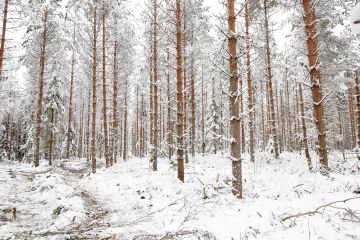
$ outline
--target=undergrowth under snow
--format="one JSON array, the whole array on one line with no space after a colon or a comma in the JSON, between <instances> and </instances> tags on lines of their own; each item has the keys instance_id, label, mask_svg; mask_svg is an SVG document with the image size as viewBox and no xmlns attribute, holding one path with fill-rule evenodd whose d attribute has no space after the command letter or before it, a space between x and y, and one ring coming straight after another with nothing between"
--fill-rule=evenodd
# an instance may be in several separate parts
<instances>
[{"instance_id":1,"label":"undergrowth under snow","mask_svg":"<svg viewBox=\"0 0 360 240\"><path fill-rule=\"evenodd\" d=\"M360 172L354 155L347 155L347 161L333 152L330 159L332 171L329 176L308 172L304 157L294 153L283 153L278 161L265 153L257 153L256 164L244 161L243 166L244 199L240 200L234 197L231 192L231 161L221 156L209 156L193 158L185 168L185 183L180 183L177 179L176 167L166 159L159 159L159 172L151 172L148 159L131 158L126 162L120 162L110 169L100 168L95 175L89 173L89 167L85 160L75 160L71 162L62 162L50 168L43 166L36 170L29 165L3 163L0 167L0 209L17 208L17 219L13 221L9 213L0 212L0 239L77 239L164 239L262 239L266 240L293 239L318 239L331 240L360 239L360 212L360 195L356 194L360 184ZM296 217L283 221L288 216L313 211L323 205L352 198L352 200L332 204L328 207L320 208L317 213Z\"/></svg>"}]
</instances>

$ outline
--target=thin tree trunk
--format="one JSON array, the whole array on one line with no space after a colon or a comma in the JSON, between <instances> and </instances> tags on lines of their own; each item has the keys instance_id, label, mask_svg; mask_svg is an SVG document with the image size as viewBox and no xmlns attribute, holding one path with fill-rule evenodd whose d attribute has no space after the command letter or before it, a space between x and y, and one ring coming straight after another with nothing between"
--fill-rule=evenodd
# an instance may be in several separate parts
<instances>
[{"instance_id":1,"label":"thin tree trunk","mask_svg":"<svg viewBox=\"0 0 360 240\"><path fill-rule=\"evenodd\" d=\"M188 153L188 129L187 122L188 124L187 107L187 55L186 51L187 45L187 36L186 31L187 33L187 27L186 23L187 21L186 16L187 18L186 7L186 0L183 0L183 36L182 34L183 40L183 48L182 46L183 52L183 102L183 112L184 116L183 120L184 128L184 152L185 162L187 163L189 162Z\"/></svg>"},{"instance_id":2,"label":"thin tree trunk","mask_svg":"<svg viewBox=\"0 0 360 240\"><path fill-rule=\"evenodd\" d=\"M44 86L45 63L46 59L45 58L46 54L47 36L47 24L48 12L45 10L43 23L44 27L42 39L42 43L40 57L40 65L39 86L39 91L37 107L37 113L36 118L37 126L36 124L35 143L35 154L34 163L35 167L39 167L40 157L40 143L41 139L42 123L42 114L43 116L42 106Z\"/></svg>"},{"instance_id":3,"label":"thin tree trunk","mask_svg":"<svg viewBox=\"0 0 360 240\"><path fill-rule=\"evenodd\" d=\"M114 44L113 69L113 111L112 132L112 151L110 161L110 165L113 165L114 161L116 164L117 160L117 149L118 129L117 108L118 104L117 100L118 96L118 89L117 60L117 41L116 39Z\"/></svg>"},{"instance_id":4,"label":"thin tree trunk","mask_svg":"<svg viewBox=\"0 0 360 240\"><path fill-rule=\"evenodd\" d=\"M4 59L5 45L6 38L7 24L8 6L9 0L5 0L4 5L4 11L2 27L1 45L0 48L0 81L2 80L3 66Z\"/></svg>"},{"instance_id":5,"label":"thin tree trunk","mask_svg":"<svg viewBox=\"0 0 360 240\"><path fill-rule=\"evenodd\" d=\"M299 82L299 91L300 103L300 107L301 117L300 115L302 128L303 136L303 144L308 165L309 171L312 171L312 161L309 153L308 142L307 131L305 117L305 108L304 103L303 92L301 84Z\"/></svg>"},{"instance_id":6,"label":"thin tree trunk","mask_svg":"<svg viewBox=\"0 0 360 240\"><path fill-rule=\"evenodd\" d=\"M178 172L178 177L181 182L184 182L184 130L183 121L184 123L183 114L183 99L182 64L182 40L181 17L181 0L176 0L176 32L177 30L176 36L176 40L177 62L177 122L177 150Z\"/></svg>"},{"instance_id":7,"label":"thin tree trunk","mask_svg":"<svg viewBox=\"0 0 360 240\"><path fill-rule=\"evenodd\" d=\"M268 15L268 0L264 0L264 4L265 24L265 31L266 37L265 35L266 45L266 57L267 71L267 75L269 87L270 112L270 116L271 132L274 142L275 157L279 159L279 148L277 131L276 126L276 120L275 105L274 101L275 101L273 94L272 70L271 66L271 62L270 43L269 36Z\"/></svg>"},{"instance_id":8,"label":"thin tree trunk","mask_svg":"<svg viewBox=\"0 0 360 240\"><path fill-rule=\"evenodd\" d=\"M123 160L126 161L127 159L127 150L128 152L127 146L128 148L127 141L127 103L128 85L128 81L126 77L125 79L125 83L124 104L124 114L123 119L124 117L123 134L124 138L123 143Z\"/></svg>"},{"instance_id":9,"label":"thin tree trunk","mask_svg":"<svg viewBox=\"0 0 360 240\"><path fill-rule=\"evenodd\" d=\"M252 87L251 68L250 43L249 22L249 21L248 0L245 4L245 22L246 44L246 65L247 67L246 71L247 75L248 91L248 115L249 121L250 152L250 157L251 161L255 162L254 149L254 128L253 123L254 119L253 114L253 98Z\"/></svg>"},{"instance_id":10,"label":"thin tree trunk","mask_svg":"<svg viewBox=\"0 0 360 240\"><path fill-rule=\"evenodd\" d=\"M230 155L232 162L233 186L233 194L238 197L242 199L242 164L240 144L240 120L239 116L238 89L238 73L237 50L237 42L235 26L236 26L235 4L235 0L228 0L228 29L229 27L228 45L230 57L230 114L231 112L230 120L231 136Z\"/></svg>"},{"instance_id":11,"label":"thin tree trunk","mask_svg":"<svg viewBox=\"0 0 360 240\"><path fill-rule=\"evenodd\" d=\"M93 51L93 62L92 71L93 69L92 75L93 73L92 80L92 89L93 87L92 94L92 124L91 145L91 151L92 169L92 173L96 173L96 120L97 98L96 94L97 90L97 39L97 11L96 6L94 6L93 19L93 47L92 45Z\"/></svg>"},{"instance_id":12,"label":"thin tree trunk","mask_svg":"<svg viewBox=\"0 0 360 240\"><path fill-rule=\"evenodd\" d=\"M73 40L72 58L71 65L71 73L70 82L69 99L69 103L68 122L67 136L66 153L66 159L70 159L70 155L71 135L71 128L73 109L72 111L73 105L73 92L74 80L74 76L75 56L75 27L74 25Z\"/></svg>"},{"instance_id":13,"label":"thin tree trunk","mask_svg":"<svg viewBox=\"0 0 360 240\"><path fill-rule=\"evenodd\" d=\"M167 139L168 137L168 157L170 160L173 154L172 151L172 143L173 145L172 138L172 133L173 129L172 128L171 109L171 104L170 85L170 57L169 50L168 48L167 55L167 60L168 64L167 71L167 114L168 134Z\"/></svg>"},{"instance_id":14,"label":"thin tree trunk","mask_svg":"<svg viewBox=\"0 0 360 240\"><path fill-rule=\"evenodd\" d=\"M354 108L353 97L353 91L352 87L349 86L348 93L349 111L351 127L351 145L353 149L356 147L356 135L355 118Z\"/></svg>"},{"instance_id":15,"label":"thin tree trunk","mask_svg":"<svg viewBox=\"0 0 360 240\"><path fill-rule=\"evenodd\" d=\"M103 117L104 137L104 153L106 165L106 167L110 167L109 153L108 136L107 115L107 99L106 78L106 25L105 27L106 22L105 9L103 9L102 20L102 72L102 82L103 112Z\"/></svg>"},{"instance_id":16,"label":"thin tree trunk","mask_svg":"<svg viewBox=\"0 0 360 240\"><path fill-rule=\"evenodd\" d=\"M355 73L355 85L356 96L357 112L356 110L357 118L357 148L359 148L360 146L360 88L359 73L357 70ZM360 155L358 155L358 159L360 160Z\"/></svg>"},{"instance_id":17,"label":"thin tree trunk","mask_svg":"<svg viewBox=\"0 0 360 240\"><path fill-rule=\"evenodd\" d=\"M202 65L202 79L201 83L202 89L201 101L202 107L202 114L201 129L202 135L201 133L202 139L201 148L202 150L202 152L205 156L205 149L206 145L205 140L205 114L206 110L205 103L205 97L204 80L204 65Z\"/></svg>"},{"instance_id":18,"label":"thin tree trunk","mask_svg":"<svg viewBox=\"0 0 360 240\"><path fill-rule=\"evenodd\" d=\"M158 59L157 52L157 0L154 0L154 24L153 45L153 61L154 66L153 71L153 101L154 107L153 105L154 114L153 119L154 117L153 130L153 144L151 158L152 167L153 171L157 171L158 145L158 102L157 89L158 91L157 80L158 76L157 75L157 57Z\"/></svg>"},{"instance_id":19,"label":"thin tree trunk","mask_svg":"<svg viewBox=\"0 0 360 240\"><path fill-rule=\"evenodd\" d=\"M79 134L78 151L78 157L80 160L83 156L83 135L84 129L83 131L84 125L84 108L85 108L84 104L84 100L82 97L82 106L81 110L80 125Z\"/></svg>"},{"instance_id":20,"label":"thin tree trunk","mask_svg":"<svg viewBox=\"0 0 360 240\"><path fill-rule=\"evenodd\" d=\"M91 131L90 127L91 117L91 88L89 88L88 97L87 115L86 140L86 153L87 161L90 161L91 157L90 148L90 137Z\"/></svg>"},{"instance_id":21,"label":"thin tree trunk","mask_svg":"<svg viewBox=\"0 0 360 240\"><path fill-rule=\"evenodd\" d=\"M195 65L194 67L195 63L194 51L192 49L191 56L191 74L190 72L191 78L190 76L191 80L191 152L193 159L195 156L195 146L196 124L196 101L195 96L196 98L195 91L195 69L194 71ZM193 46L194 33L194 29L192 29L191 42Z\"/></svg>"},{"instance_id":22,"label":"thin tree trunk","mask_svg":"<svg viewBox=\"0 0 360 240\"><path fill-rule=\"evenodd\" d=\"M54 108L51 108L51 115L50 119L51 123L50 135L50 139L49 154L49 166L53 165L52 164L53 151L54 135L53 126L54 128Z\"/></svg>"},{"instance_id":23,"label":"thin tree trunk","mask_svg":"<svg viewBox=\"0 0 360 240\"><path fill-rule=\"evenodd\" d=\"M317 130L318 134L318 142L320 157L320 162L325 169L323 173L327 173L328 169L328 156L326 138L326 133L324 119L323 100L323 96L321 86L321 76L320 71L318 67L319 61L319 57L317 37L317 32L315 27L316 21L314 6L312 0L303 0L305 26L305 30L307 37L308 58L309 62L310 76L312 87L311 86L312 93L314 113L315 117Z\"/></svg>"},{"instance_id":24,"label":"thin tree trunk","mask_svg":"<svg viewBox=\"0 0 360 240\"><path fill-rule=\"evenodd\" d=\"M143 158L144 156L144 137L145 139L144 134L144 96L145 95L141 94L141 105L140 122L140 154L140 158Z\"/></svg>"}]
</instances>

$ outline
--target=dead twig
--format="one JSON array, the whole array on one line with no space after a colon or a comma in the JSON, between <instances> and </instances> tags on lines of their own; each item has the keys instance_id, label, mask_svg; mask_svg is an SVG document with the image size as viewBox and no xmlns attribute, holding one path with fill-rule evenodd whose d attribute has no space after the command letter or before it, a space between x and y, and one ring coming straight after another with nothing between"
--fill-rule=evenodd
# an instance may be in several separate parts
<instances>
[{"instance_id":1,"label":"dead twig","mask_svg":"<svg viewBox=\"0 0 360 240\"><path fill-rule=\"evenodd\" d=\"M316 208L315 210L306 212L300 213L294 215L290 215L282 218L281 219L282 222L293 218L296 218L304 216L312 216L316 214L321 214L321 210L323 210L328 207L333 207L332 205L339 203L345 203L352 200L359 199L360 199L360 197L352 197L354 198L349 198L344 200L336 201L328 203L329 204L322 205Z\"/></svg>"}]
</instances>

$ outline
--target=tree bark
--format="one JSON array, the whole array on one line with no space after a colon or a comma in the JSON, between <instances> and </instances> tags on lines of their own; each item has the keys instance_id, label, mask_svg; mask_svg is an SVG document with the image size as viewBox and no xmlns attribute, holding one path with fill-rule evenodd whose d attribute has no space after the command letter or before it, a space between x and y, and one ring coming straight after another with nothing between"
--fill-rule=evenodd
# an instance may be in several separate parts
<instances>
[{"instance_id":1,"label":"tree bark","mask_svg":"<svg viewBox=\"0 0 360 240\"><path fill-rule=\"evenodd\" d=\"M359 77L359 73L357 70L355 73L355 86L356 96L357 112L356 110L357 118L357 148L359 148L360 146L360 86ZM358 155L358 159L360 160L360 155Z\"/></svg>"},{"instance_id":2,"label":"tree bark","mask_svg":"<svg viewBox=\"0 0 360 240\"><path fill-rule=\"evenodd\" d=\"M355 118L354 108L353 97L353 91L352 87L349 86L348 93L348 97L349 113L351 128L351 145L353 149L356 147L356 135Z\"/></svg>"},{"instance_id":3,"label":"tree bark","mask_svg":"<svg viewBox=\"0 0 360 240\"><path fill-rule=\"evenodd\" d=\"M235 4L235 0L228 0L228 29L229 27L228 45L230 57L230 114L231 112L230 121L230 130L231 136L230 155L232 162L233 186L233 194L238 197L242 199L242 164L240 144L240 120L239 116L238 89L238 72L237 49L237 42L235 26L236 26Z\"/></svg>"},{"instance_id":4,"label":"tree bark","mask_svg":"<svg viewBox=\"0 0 360 240\"><path fill-rule=\"evenodd\" d=\"M83 143L84 121L84 111L85 105L83 97L82 99L82 105L81 109L80 124L79 134L78 151L78 157L80 160L83 156Z\"/></svg>"},{"instance_id":5,"label":"tree bark","mask_svg":"<svg viewBox=\"0 0 360 240\"><path fill-rule=\"evenodd\" d=\"M181 0L176 0L176 41L177 63L177 151L178 173L178 177L181 182L184 182L184 144L183 113L183 99L182 64L182 40L181 17Z\"/></svg>"},{"instance_id":6,"label":"tree bark","mask_svg":"<svg viewBox=\"0 0 360 240\"><path fill-rule=\"evenodd\" d=\"M193 158L195 157L196 149L195 151L195 146L196 124L196 105L195 82L195 69L194 71L195 65L195 59L194 52L192 49L191 56L191 71L190 75L191 81L191 153ZM191 42L193 46L194 30L195 29L192 29Z\"/></svg>"},{"instance_id":7,"label":"tree bark","mask_svg":"<svg viewBox=\"0 0 360 240\"><path fill-rule=\"evenodd\" d=\"M248 122L249 126L250 148L250 158L253 163L255 161L254 150L254 128L253 124L254 120L253 113L253 100L251 71L251 67L250 44L249 22L249 21L248 0L245 4L245 20L246 48L246 63L247 69L246 69L248 88L248 116L249 120Z\"/></svg>"},{"instance_id":8,"label":"tree bark","mask_svg":"<svg viewBox=\"0 0 360 240\"><path fill-rule=\"evenodd\" d=\"M7 24L8 6L9 0L5 0L4 5L4 11L2 27L1 45L0 48L0 81L2 80L3 66L4 59L5 45L6 38Z\"/></svg>"},{"instance_id":9,"label":"tree bark","mask_svg":"<svg viewBox=\"0 0 360 240\"><path fill-rule=\"evenodd\" d=\"M128 114L127 107L127 103L128 85L128 81L126 77L125 79L125 83L124 104L124 114L123 119L124 117L123 134L124 138L123 143L123 160L126 161L127 159L128 144L127 141L127 112Z\"/></svg>"},{"instance_id":10,"label":"tree bark","mask_svg":"<svg viewBox=\"0 0 360 240\"><path fill-rule=\"evenodd\" d=\"M118 129L117 109L118 103L117 99L118 97L118 89L117 60L117 47L118 43L116 39L114 43L113 70L113 111L112 132L112 149L110 159L110 165L113 165L114 161L116 164L117 160L117 149Z\"/></svg>"},{"instance_id":11,"label":"tree bark","mask_svg":"<svg viewBox=\"0 0 360 240\"><path fill-rule=\"evenodd\" d=\"M312 83L311 89L313 101L313 107L318 135L318 147L320 155L320 162L324 169L323 173L326 174L328 171L328 157L326 137L326 132L324 120L323 100L323 96L321 86L321 76L319 68L319 52L317 38L317 32L315 27L316 21L314 6L312 0L303 0L304 14L305 30L307 37L307 44L310 75L311 85Z\"/></svg>"},{"instance_id":12,"label":"tree bark","mask_svg":"<svg viewBox=\"0 0 360 240\"><path fill-rule=\"evenodd\" d=\"M278 137L276 125L276 119L275 106L273 92L272 70L271 63L270 41L269 37L268 10L268 0L264 0L264 4L265 24L265 31L266 37L265 35L266 47L266 62L267 68L266 66L269 90L270 110L270 116L271 132L274 142L275 157L278 159L279 157L279 150Z\"/></svg>"},{"instance_id":13,"label":"tree bark","mask_svg":"<svg viewBox=\"0 0 360 240\"><path fill-rule=\"evenodd\" d=\"M92 169L92 173L96 173L96 119L97 99L96 95L97 91L97 10L96 6L94 6L93 15L93 47L92 45L93 51L93 62L92 71L93 69L92 75L93 73L92 80L92 124L91 143L91 151Z\"/></svg>"},{"instance_id":14,"label":"tree bark","mask_svg":"<svg viewBox=\"0 0 360 240\"><path fill-rule=\"evenodd\" d=\"M104 137L104 149L105 153L104 153L106 165L106 167L110 167L109 153L108 136L107 115L107 99L106 78L106 21L105 8L103 8L102 21L102 73L102 87L103 107L103 117Z\"/></svg>"},{"instance_id":15,"label":"tree bark","mask_svg":"<svg viewBox=\"0 0 360 240\"><path fill-rule=\"evenodd\" d=\"M71 65L71 71L70 84L69 97L68 124L67 135L66 154L66 159L70 159L70 155L71 135L71 128L73 109L72 111L73 105L73 92L74 80L74 76L75 56L75 27L74 25L73 40L72 58Z\"/></svg>"},{"instance_id":16,"label":"tree bark","mask_svg":"<svg viewBox=\"0 0 360 240\"><path fill-rule=\"evenodd\" d=\"M48 13L45 9L43 24L44 24L44 28L42 36L42 43L40 57L40 65L39 86L39 90L37 108L36 123L37 123L36 127L35 140L35 152L34 163L35 167L39 167L40 157L40 143L41 139L42 123L42 114L43 116L42 105L43 97L44 83L45 65L46 57L45 59L46 54L47 36L47 25Z\"/></svg>"},{"instance_id":17,"label":"tree bark","mask_svg":"<svg viewBox=\"0 0 360 240\"><path fill-rule=\"evenodd\" d=\"M302 87L300 82L299 85L299 91L300 103L300 107L301 117L300 115L302 128L303 136L303 144L305 152L305 155L306 157L309 170L311 172L313 167L312 166L312 161L309 153L308 142L307 131L305 117L305 108L304 103L303 92Z\"/></svg>"},{"instance_id":18,"label":"tree bark","mask_svg":"<svg viewBox=\"0 0 360 240\"><path fill-rule=\"evenodd\" d=\"M154 0L154 26L153 32L154 30L153 39L153 92L153 108L154 112L153 119L154 117L153 130L153 142L151 158L152 167L153 171L157 171L158 143L158 101L157 90L158 92L157 80L158 76L157 75L157 57L158 59L157 52L157 0Z\"/></svg>"},{"instance_id":19,"label":"tree bark","mask_svg":"<svg viewBox=\"0 0 360 240\"><path fill-rule=\"evenodd\" d=\"M187 33L186 35L187 29L187 24L186 26L187 21L186 16L187 18L186 7L186 0L183 0L183 35L182 33L183 41L183 47L182 45L183 53L183 110L184 118L183 116L184 132L184 152L185 162L187 163L189 162L188 153L188 128L187 123L188 125L187 106L187 55L186 51L187 45Z\"/></svg>"}]
</instances>

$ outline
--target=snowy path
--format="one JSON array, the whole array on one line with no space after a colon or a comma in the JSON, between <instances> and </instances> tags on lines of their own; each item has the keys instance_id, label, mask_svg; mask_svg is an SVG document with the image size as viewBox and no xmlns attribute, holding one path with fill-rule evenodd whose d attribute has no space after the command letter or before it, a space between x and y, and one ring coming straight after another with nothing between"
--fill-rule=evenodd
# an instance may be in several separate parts
<instances>
[{"instance_id":1,"label":"snowy path","mask_svg":"<svg viewBox=\"0 0 360 240\"><path fill-rule=\"evenodd\" d=\"M109 169L102 168L94 175L89 172L89 167L85 161L62 162L52 168L44 167L35 170L29 165L11 164L0 164L0 239L134 239L140 240L163 239L214 239L225 240L262 239L266 240L293 239L320 239L333 240L360 239L360 221L343 209L351 209L356 216L360 216L360 199L354 199L344 203L337 203L330 207L321 210L319 214L307 215L281 222L281 217L311 211L322 205L360 196L354 193L360 186L360 169L347 170L357 161L354 157L343 163L336 155L332 155L332 167L335 171L328 177L306 171L306 163L302 156L285 152L279 161L273 159L266 154L258 154L255 169L252 163L244 162L244 187L245 199L239 200L231 195L231 168L228 160L220 156L197 157L186 168L186 181L183 185L176 179L176 169L165 159L159 160L159 172L150 172L148 159L131 159L126 162L122 162ZM17 220L11 220L12 215L1 210L17 207Z\"/></svg>"}]
</instances>

